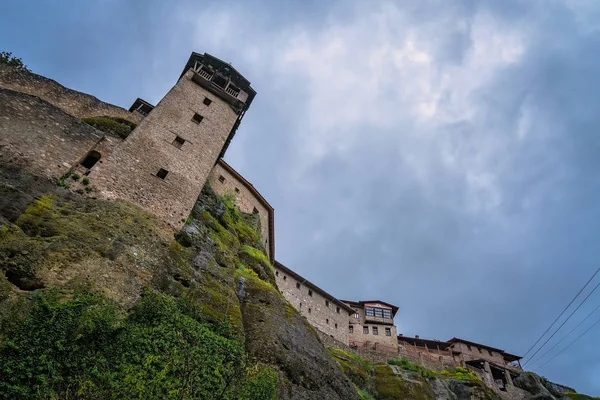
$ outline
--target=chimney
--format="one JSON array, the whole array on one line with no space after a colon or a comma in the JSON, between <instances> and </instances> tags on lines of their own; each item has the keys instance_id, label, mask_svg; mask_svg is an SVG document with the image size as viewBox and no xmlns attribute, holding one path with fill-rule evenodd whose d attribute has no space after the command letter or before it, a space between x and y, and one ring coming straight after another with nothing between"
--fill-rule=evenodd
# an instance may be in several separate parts
<instances>
[{"instance_id":1,"label":"chimney","mask_svg":"<svg viewBox=\"0 0 600 400\"><path fill-rule=\"evenodd\" d=\"M399 333L401 334L398 334L399 337L403 337L403 334Z\"/></svg>"},{"instance_id":2,"label":"chimney","mask_svg":"<svg viewBox=\"0 0 600 400\"><path fill-rule=\"evenodd\" d=\"M418 339L419 339L419 335L415 335L415 338Z\"/></svg>"}]
</instances>

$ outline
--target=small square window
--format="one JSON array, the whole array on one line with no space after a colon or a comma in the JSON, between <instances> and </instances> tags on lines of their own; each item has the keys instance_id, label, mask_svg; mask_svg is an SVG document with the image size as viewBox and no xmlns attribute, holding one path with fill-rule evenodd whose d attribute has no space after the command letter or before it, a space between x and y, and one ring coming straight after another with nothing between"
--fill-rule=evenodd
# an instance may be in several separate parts
<instances>
[{"instance_id":1,"label":"small square window","mask_svg":"<svg viewBox=\"0 0 600 400\"><path fill-rule=\"evenodd\" d=\"M192 120L194 123L199 124L201 123L204 117L197 113L194 113Z\"/></svg>"},{"instance_id":2,"label":"small square window","mask_svg":"<svg viewBox=\"0 0 600 400\"><path fill-rule=\"evenodd\" d=\"M275 272L276 276L279 276L279 271L277 271Z\"/></svg>"},{"instance_id":3,"label":"small square window","mask_svg":"<svg viewBox=\"0 0 600 400\"><path fill-rule=\"evenodd\" d=\"M368 334L369 332L369 328L368 326L364 326L363 328L363 332L364 334Z\"/></svg>"},{"instance_id":4,"label":"small square window","mask_svg":"<svg viewBox=\"0 0 600 400\"><path fill-rule=\"evenodd\" d=\"M203 101L203 104L207 106L211 106L210 105L212 102L212 100L206 97L205 97Z\"/></svg>"},{"instance_id":5,"label":"small square window","mask_svg":"<svg viewBox=\"0 0 600 400\"><path fill-rule=\"evenodd\" d=\"M325 302L326 307L329 307L329 302L327 299Z\"/></svg>"},{"instance_id":6,"label":"small square window","mask_svg":"<svg viewBox=\"0 0 600 400\"><path fill-rule=\"evenodd\" d=\"M301 287L301 285L298 281L296 284L297 289L300 289Z\"/></svg>"},{"instance_id":7,"label":"small square window","mask_svg":"<svg viewBox=\"0 0 600 400\"><path fill-rule=\"evenodd\" d=\"M255 214L259 212L257 208L255 206L253 209L253 213Z\"/></svg>"},{"instance_id":8,"label":"small square window","mask_svg":"<svg viewBox=\"0 0 600 400\"><path fill-rule=\"evenodd\" d=\"M164 180L166 177L169 171L166 170L162 168L157 172L156 176Z\"/></svg>"},{"instance_id":9,"label":"small square window","mask_svg":"<svg viewBox=\"0 0 600 400\"><path fill-rule=\"evenodd\" d=\"M312 297L313 293L312 290L309 290L308 293L308 295Z\"/></svg>"},{"instance_id":10,"label":"small square window","mask_svg":"<svg viewBox=\"0 0 600 400\"><path fill-rule=\"evenodd\" d=\"M287 278L288 277L284 275L283 279L286 280Z\"/></svg>"},{"instance_id":11,"label":"small square window","mask_svg":"<svg viewBox=\"0 0 600 400\"><path fill-rule=\"evenodd\" d=\"M239 188L235 187L237 188L234 189L236 193L239 193L240 192Z\"/></svg>"},{"instance_id":12,"label":"small square window","mask_svg":"<svg viewBox=\"0 0 600 400\"><path fill-rule=\"evenodd\" d=\"M225 182L225 178L223 176L219 176L218 180L219 180L220 183L224 183Z\"/></svg>"},{"instance_id":13,"label":"small square window","mask_svg":"<svg viewBox=\"0 0 600 400\"><path fill-rule=\"evenodd\" d=\"M354 329L355 328L351 325L349 325L349 333L353 333Z\"/></svg>"},{"instance_id":14,"label":"small square window","mask_svg":"<svg viewBox=\"0 0 600 400\"><path fill-rule=\"evenodd\" d=\"M339 315L340 311L340 307L336 307L336 313L338 313Z\"/></svg>"},{"instance_id":15,"label":"small square window","mask_svg":"<svg viewBox=\"0 0 600 400\"><path fill-rule=\"evenodd\" d=\"M326 324L329 324L329 320L328 317L326 320Z\"/></svg>"},{"instance_id":16,"label":"small square window","mask_svg":"<svg viewBox=\"0 0 600 400\"><path fill-rule=\"evenodd\" d=\"M374 335L378 335L378 328L376 327L372 327L373 336Z\"/></svg>"},{"instance_id":17,"label":"small square window","mask_svg":"<svg viewBox=\"0 0 600 400\"><path fill-rule=\"evenodd\" d=\"M176 136L172 143L172 145L180 149L182 149L181 148L185 142L185 140L179 136Z\"/></svg>"},{"instance_id":18,"label":"small square window","mask_svg":"<svg viewBox=\"0 0 600 400\"><path fill-rule=\"evenodd\" d=\"M309 315L311 312L311 308L308 309Z\"/></svg>"},{"instance_id":19,"label":"small square window","mask_svg":"<svg viewBox=\"0 0 600 400\"><path fill-rule=\"evenodd\" d=\"M385 328L385 332L386 336L391 336L391 328Z\"/></svg>"},{"instance_id":20,"label":"small square window","mask_svg":"<svg viewBox=\"0 0 600 400\"><path fill-rule=\"evenodd\" d=\"M334 326L335 326L335 329L339 328L338 327L338 325L336 322Z\"/></svg>"}]
</instances>

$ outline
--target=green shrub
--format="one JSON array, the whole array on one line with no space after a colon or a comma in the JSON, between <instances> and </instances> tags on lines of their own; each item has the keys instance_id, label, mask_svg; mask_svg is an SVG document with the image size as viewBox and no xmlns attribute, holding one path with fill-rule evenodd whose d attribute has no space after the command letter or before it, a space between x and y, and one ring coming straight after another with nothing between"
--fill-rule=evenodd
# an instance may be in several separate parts
<instances>
[{"instance_id":1,"label":"green shrub","mask_svg":"<svg viewBox=\"0 0 600 400\"><path fill-rule=\"evenodd\" d=\"M393 359L388 361L388 364L397 366L403 369L413 371L419 373L423 377L429 379L434 379L437 375L436 371L415 364L409 361L406 357L403 357L399 359Z\"/></svg>"},{"instance_id":2,"label":"green shrub","mask_svg":"<svg viewBox=\"0 0 600 400\"><path fill-rule=\"evenodd\" d=\"M31 72L28 68L23 62L22 59L15 56L13 56L11 52L1 51L0 54L0 65L5 65L13 67L19 70Z\"/></svg>"},{"instance_id":3,"label":"green shrub","mask_svg":"<svg viewBox=\"0 0 600 400\"><path fill-rule=\"evenodd\" d=\"M277 396L277 379L278 375L276 370L269 366L257 364L252 367L246 369L245 382L237 398L239 400L275 400Z\"/></svg>"},{"instance_id":4,"label":"green shrub","mask_svg":"<svg viewBox=\"0 0 600 400\"><path fill-rule=\"evenodd\" d=\"M82 184L87 186L87 184L88 186L90 182L89 178L86 177L82 179Z\"/></svg>"},{"instance_id":5,"label":"green shrub","mask_svg":"<svg viewBox=\"0 0 600 400\"><path fill-rule=\"evenodd\" d=\"M82 118L82 121L86 123L103 132L116 135L124 139L125 139L137 125L122 118L108 117L104 116L102 117L96 117Z\"/></svg>"},{"instance_id":6,"label":"green shrub","mask_svg":"<svg viewBox=\"0 0 600 400\"><path fill-rule=\"evenodd\" d=\"M0 319L0 398L21 399L69 398L90 399L181 399L229 399L243 385L244 357L242 344L219 333L221 328L200 321L189 303L166 295L145 293L128 315L120 313L114 305L102 296L84 290L76 293L70 298L63 298L56 292L47 291L34 294L30 305L22 301L14 313ZM255 380L259 382L267 380L261 372Z\"/></svg>"},{"instance_id":7,"label":"green shrub","mask_svg":"<svg viewBox=\"0 0 600 400\"><path fill-rule=\"evenodd\" d=\"M447 369L443 370L440 374L445 377L460 380L467 380L476 381L480 379L474 372L468 369L459 366L452 369Z\"/></svg>"},{"instance_id":8,"label":"green shrub","mask_svg":"<svg viewBox=\"0 0 600 400\"><path fill-rule=\"evenodd\" d=\"M75 181L79 180L81 176L77 174L73 174L72 176L71 174L71 179L75 180Z\"/></svg>"}]
</instances>

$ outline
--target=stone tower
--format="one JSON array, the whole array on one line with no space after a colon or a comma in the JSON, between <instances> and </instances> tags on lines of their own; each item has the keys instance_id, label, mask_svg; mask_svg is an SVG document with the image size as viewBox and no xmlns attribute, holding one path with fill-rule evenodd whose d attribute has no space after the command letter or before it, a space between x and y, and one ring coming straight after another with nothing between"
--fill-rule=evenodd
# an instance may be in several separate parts
<instances>
[{"instance_id":1,"label":"stone tower","mask_svg":"<svg viewBox=\"0 0 600 400\"><path fill-rule=\"evenodd\" d=\"M193 207L198 196L214 165L224 154L255 94L248 81L230 65L208 54L192 53L177 83L151 111L121 145L92 169L89 176L93 186L99 190L102 197L127 200L162 218L176 228L181 226Z\"/></svg>"}]
</instances>

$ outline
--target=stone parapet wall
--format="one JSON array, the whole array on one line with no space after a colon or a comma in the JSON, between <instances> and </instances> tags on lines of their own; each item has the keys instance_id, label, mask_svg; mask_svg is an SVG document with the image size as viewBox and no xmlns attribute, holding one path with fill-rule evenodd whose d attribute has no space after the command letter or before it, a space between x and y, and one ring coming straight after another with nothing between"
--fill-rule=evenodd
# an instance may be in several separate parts
<instances>
[{"instance_id":1,"label":"stone parapet wall","mask_svg":"<svg viewBox=\"0 0 600 400\"><path fill-rule=\"evenodd\" d=\"M0 153L11 162L26 167L30 172L56 180L80 162L90 149L94 147L102 138L101 132L46 101L34 96L15 91L0 88Z\"/></svg>"},{"instance_id":2,"label":"stone parapet wall","mask_svg":"<svg viewBox=\"0 0 600 400\"><path fill-rule=\"evenodd\" d=\"M55 81L37 74L7 66L0 66L0 87L36 96L59 108L69 114L78 118L102 116L119 117L124 118L137 124L141 122L143 116L136 112L132 113L125 109L102 101L95 97L78 91L67 88Z\"/></svg>"}]
</instances>

